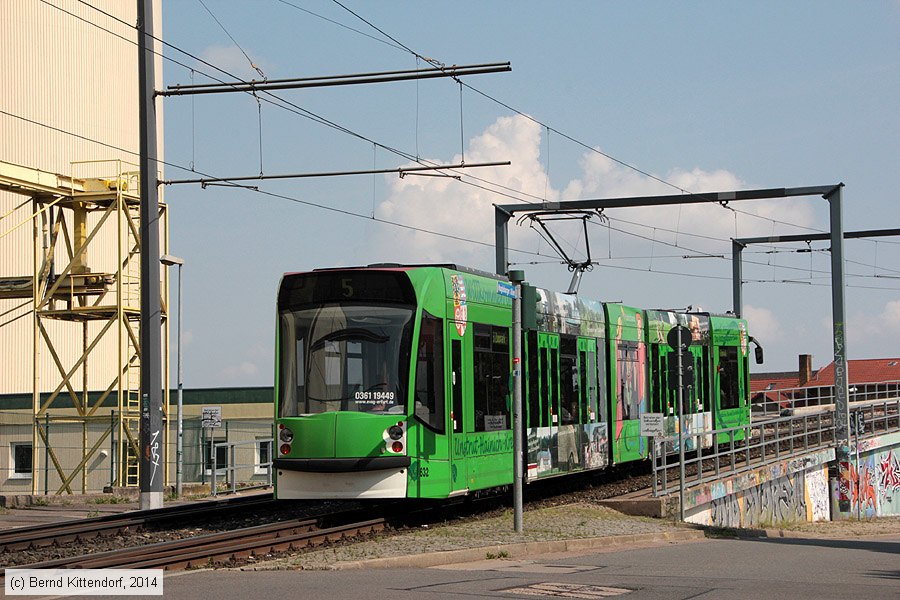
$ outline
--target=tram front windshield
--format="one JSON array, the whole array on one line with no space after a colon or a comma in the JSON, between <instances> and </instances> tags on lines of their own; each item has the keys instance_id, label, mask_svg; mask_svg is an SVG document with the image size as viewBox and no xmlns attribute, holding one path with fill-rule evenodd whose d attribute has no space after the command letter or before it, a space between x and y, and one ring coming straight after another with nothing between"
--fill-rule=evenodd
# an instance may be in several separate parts
<instances>
[{"instance_id":1,"label":"tram front windshield","mask_svg":"<svg viewBox=\"0 0 900 600\"><path fill-rule=\"evenodd\" d=\"M408 307L346 304L342 303L280 312L281 354L280 360L281 386L279 416L284 417L335 411L351 411L381 414L404 414L411 342L413 309Z\"/></svg>"}]
</instances>

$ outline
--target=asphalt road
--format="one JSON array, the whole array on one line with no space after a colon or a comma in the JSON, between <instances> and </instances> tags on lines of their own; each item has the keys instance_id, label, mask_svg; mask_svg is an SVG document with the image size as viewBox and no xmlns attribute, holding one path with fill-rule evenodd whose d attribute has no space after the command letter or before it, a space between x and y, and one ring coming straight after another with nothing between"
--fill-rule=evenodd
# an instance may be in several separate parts
<instances>
[{"instance_id":1,"label":"asphalt road","mask_svg":"<svg viewBox=\"0 0 900 600\"><path fill-rule=\"evenodd\" d=\"M592 598L621 597L629 600L658 599L662 600L759 598L764 600L791 599L865 598L869 600L900 598L900 534L848 539L794 539L788 538L714 539L603 551L536 555L524 560L496 559L426 568L374 569L334 571L258 571L212 570L165 575L165 598L182 600L217 599L293 598L300 600L376 600L412 598L419 600L460 600L466 598Z\"/></svg>"}]
</instances>

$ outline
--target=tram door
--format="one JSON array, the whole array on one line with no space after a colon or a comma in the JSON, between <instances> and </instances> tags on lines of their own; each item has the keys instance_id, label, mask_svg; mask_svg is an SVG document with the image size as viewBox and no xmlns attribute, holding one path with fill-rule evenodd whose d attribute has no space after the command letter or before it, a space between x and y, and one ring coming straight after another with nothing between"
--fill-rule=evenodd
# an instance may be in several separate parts
<instances>
[{"instance_id":1,"label":"tram door","mask_svg":"<svg viewBox=\"0 0 900 600\"><path fill-rule=\"evenodd\" d=\"M549 426L546 435L541 436L541 441L539 451L539 472L547 470L558 470L560 466L558 448L559 443L560 405L559 382L559 335L539 332L538 337L541 409L546 418L546 422Z\"/></svg>"},{"instance_id":2,"label":"tram door","mask_svg":"<svg viewBox=\"0 0 900 600\"><path fill-rule=\"evenodd\" d=\"M579 390L580 388L582 444L584 457L583 469L602 468L608 466L608 430L605 385L602 367L603 363L602 342L599 346L595 338L578 338Z\"/></svg>"},{"instance_id":3,"label":"tram door","mask_svg":"<svg viewBox=\"0 0 900 600\"><path fill-rule=\"evenodd\" d=\"M451 340L450 353L450 375L449 379L451 400L448 404L450 408L448 427L450 448L449 452L451 483L451 495L455 492L464 492L467 488L468 476L465 449L465 422L464 397L471 397L470 385L466 380L463 346L464 339L456 338L456 328L451 324L448 334Z\"/></svg>"}]
</instances>

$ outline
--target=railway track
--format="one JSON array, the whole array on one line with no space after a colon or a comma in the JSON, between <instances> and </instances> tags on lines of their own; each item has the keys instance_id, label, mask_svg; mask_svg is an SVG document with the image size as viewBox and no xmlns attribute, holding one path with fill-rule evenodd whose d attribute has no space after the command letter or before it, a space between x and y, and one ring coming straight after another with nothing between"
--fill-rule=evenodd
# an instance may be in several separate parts
<instances>
[{"instance_id":1,"label":"railway track","mask_svg":"<svg viewBox=\"0 0 900 600\"><path fill-rule=\"evenodd\" d=\"M175 540L122 547L107 551L98 551L59 558L41 558L54 553L37 550L31 563L12 566L0 556L0 565L18 569L71 568L160 568L173 570L235 565L252 557L265 558L272 554L310 549L323 544L340 542L393 527L417 526L428 523L439 523L450 519L471 518L481 512L489 512L504 506L502 495L482 498L473 503L411 508L408 504L389 502L301 517L220 532L192 535ZM92 540L124 529L145 526L149 515L133 513L23 530L13 530L0 534L1 547L14 552L16 548L45 548L49 545ZM559 493L558 485L552 489L533 490L535 503ZM207 511L220 503L204 503L190 506L191 511L182 513L181 518L197 517L196 506L205 506ZM177 506L165 510L170 514L156 520L176 519ZM253 506L234 499L229 504L245 510ZM0 581L4 578L5 570L0 569Z\"/></svg>"},{"instance_id":2,"label":"railway track","mask_svg":"<svg viewBox=\"0 0 900 600\"><path fill-rule=\"evenodd\" d=\"M209 501L166 507L161 509L130 512L36 526L25 528L14 528L0 532L0 561L4 553L66 544L74 542L87 542L96 538L113 536L123 532L140 530L148 526L191 519L201 514L206 518L217 515L225 515L239 511L256 510L275 504L272 493L263 495L232 498L222 501Z\"/></svg>"},{"instance_id":3,"label":"railway track","mask_svg":"<svg viewBox=\"0 0 900 600\"><path fill-rule=\"evenodd\" d=\"M379 518L322 528L318 526L316 519L299 519L204 535L172 541L16 566L23 569L64 568L134 568L184 569L224 565L250 557L297 550L379 531L385 527L384 519Z\"/></svg>"}]
</instances>

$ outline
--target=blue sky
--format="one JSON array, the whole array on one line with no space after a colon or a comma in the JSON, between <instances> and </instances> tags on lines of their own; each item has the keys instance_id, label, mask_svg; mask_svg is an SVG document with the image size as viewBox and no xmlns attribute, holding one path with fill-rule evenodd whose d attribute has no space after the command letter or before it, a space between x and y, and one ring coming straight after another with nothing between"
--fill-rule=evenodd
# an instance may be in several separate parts
<instances>
[{"instance_id":1,"label":"blue sky","mask_svg":"<svg viewBox=\"0 0 900 600\"><path fill-rule=\"evenodd\" d=\"M493 203L783 187L844 184L845 230L900 227L900 2L451 2L332 2L203 0L227 34L198 0L164 2L163 38L170 44L242 78L260 78L243 53L270 79L423 68L426 64L395 43L448 65L510 61L513 72L466 77L463 92L452 79L277 92L295 106L289 111L244 94L168 98L164 101L166 162L218 177L392 168L412 164L386 147L438 163L512 161L511 166L466 170L461 181L431 177L363 176L260 182L260 192L193 185L167 186L164 191L170 206L170 252L185 258L185 386L271 385L276 290L282 272L377 262L453 262L493 270ZM828 230L827 202L815 198L737 203L738 212L710 204L669 210L629 209L609 212L610 222L589 226L594 270L584 276L580 292L586 296L647 307L697 307L721 313L731 308L730 238ZM832 359L828 244L817 243L805 254L806 244L756 248L746 254L744 297L751 330L767 349L766 370L796 370L797 354L811 353L818 368ZM900 357L900 239L846 243L849 358ZM532 229L511 227L513 257L534 285L565 289L570 274ZM207 83L214 70L168 48L165 55L192 66L195 72L166 60L163 73L167 84ZM555 230L570 254L583 256L584 239L569 227ZM388 225L385 220L479 241L469 243ZM356 137L297 114L301 108L353 132ZM169 165L165 176L174 180L199 176ZM347 9L393 37L393 42ZM682 257L725 254L726 259Z\"/></svg>"}]
</instances>

